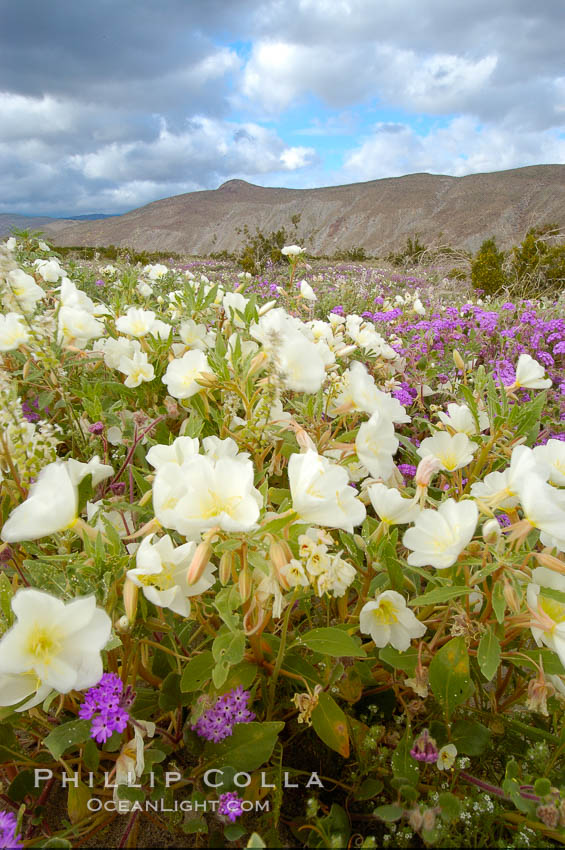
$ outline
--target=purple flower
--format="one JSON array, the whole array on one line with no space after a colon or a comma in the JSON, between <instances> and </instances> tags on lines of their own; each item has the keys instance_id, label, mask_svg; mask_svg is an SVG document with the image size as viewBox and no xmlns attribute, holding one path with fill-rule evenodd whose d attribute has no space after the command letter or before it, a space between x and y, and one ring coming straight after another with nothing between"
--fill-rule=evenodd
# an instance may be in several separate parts
<instances>
[{"instance_id":1,"label":"purple flower","mask_svg":"<svg viewBox=\"0 0 565 850\"><path fill-rule=\"evenodd\" d=\"M11 812L1 811L0 814L0 848L18 848L23 847L22 838L21 834L16 834L17 822L15 814Z\"/></svg>"},{"instance_id":2,"label":"purple flower","mask_svg":"<svg viewBox=\"0 0 565 850\"><path fill-rule=\"evenodd\" d=\"M111 736L114 731L121 733L125 730L129 719L129 710L135 698L133 690L129 686L124 690L123 682L116 674L108 673L103 675L97 686L92 687L86 692L84 701L79 710L79 716L83 719L92 719L90 736L100 743L105 743Z\"/></svg>"},{"instance_id":3,"label":"purple flower","mask_svg":"<svg viewBox=\"0 0 565 850\"><path fill-rule=\"evenodd\" d=\"M105 281L101 279L99 279L95 281L95 285L99 287L103 287L105 285Z\"/></svg>"},{"instance_id":4,"label":"purple flower","mask_svg":"<svg viewBox=\"0 0 565 850\"><path fill-rule=\"evenodd\" d=\"M424 729L415 742L410 754L415 760L422 761L429 763L434 763L437 761L439 752L435 741L430 735L428 730Z\"/></svg>"},{"instance_id":5,"label":"purple flower","mask_svg":"<svg viewBox=\"0 0 565 850\"><path fill-rule=\"evenodd\" d=\"M200 736L210 741L217 743L232 734L234 725L238 723L247 723L255 719L255 715L248 710L249 692L238 686L217 699L215 703L200 716L192 728Z\"/></svg>"},{"instance_id":6,"label":"purple flower","mask_svg":"<svg viewBox=\"0 0 565 850\"><path fill-rule=\"evenodd\" d=\"M232 823L243 813L242 802L243 804L243 799L239 798L237 792L234 791L221 794L219 798L220 804L218 808L218 813L227 816Z\"/></svg>"},{"instance_id":7,"label":"purple flower","mask_svg":"<svg viewBox=\"0 0 565 850\"><path fill-rule=\"evenodd\" d=\"M104 430L104 423L101 421L97 421L88 427L89 432L96 435L101 434Z\"/></svg>"}]
</instances>

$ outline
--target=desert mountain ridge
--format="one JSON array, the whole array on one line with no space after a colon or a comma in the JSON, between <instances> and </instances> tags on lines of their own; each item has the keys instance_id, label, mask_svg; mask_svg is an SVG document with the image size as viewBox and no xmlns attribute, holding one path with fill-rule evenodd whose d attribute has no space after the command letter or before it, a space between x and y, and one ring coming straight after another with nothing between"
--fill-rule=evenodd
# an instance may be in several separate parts
<instances>
[{"instance_id":1,"label":"desert mountain ridge","mask_svg":"<svg viewBox=\"0 0 565 850\"><path fill-rule=\"evenodd\" d=\"M418 236L427 245L448 245L475 251L484 239L494 235L502 247L519 242L530 227L553 222L565 230L565 164L530 166L516 169L457 177L419 173L346 185L309 189L267 188L238 179L229 180L216 189L193 192L158 200L122 215L106 219L79 222L58 221L44 226L44 232L56 245L79 246L113 245L141 250L157 250L199 255L222 251L236 252L244 242L243 227L268 233L284 227L296 242L315 255L326 255L360 246L369 254L381 255L404 246L408 237ZM293 216L301 216L296 230L292 226Z\"/></svg>"}]
</instances>

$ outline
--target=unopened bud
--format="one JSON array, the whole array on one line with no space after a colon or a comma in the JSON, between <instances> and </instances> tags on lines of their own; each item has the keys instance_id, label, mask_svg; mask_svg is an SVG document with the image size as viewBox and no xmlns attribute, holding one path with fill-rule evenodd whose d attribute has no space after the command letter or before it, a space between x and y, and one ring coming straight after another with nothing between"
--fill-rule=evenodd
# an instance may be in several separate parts
<instances>
[{"instance_id":1,"label":"unopened bud","mask_svg":"<svg viewBox=\"0 0 565 850\"><path fill-rule=\"evenodd\" d=\"M238 580L239 592L243 603L249 598L251 591L252 582L251 578L251 574L248 567L244 565L244 568L240 571Z\"/></svg>"},{"instance_id":2,"label":"unopened bud","mask_svg":"<svg viewBox=\"0 0 565 850\"><path fill-rule=\"evenodd\" d=\"M515 613L519 613L521 606L516 590L509 580L505 576L504 580L503 595L508 607Z\"/></svg>"},{"instance_id":3,"label":"unopened bud","mask_svg":"<svg viewBox=\"0 0 565 850\"><path fill-rule=\"evenodd\" d=\"M430 455L423 458L418 465L415 477L415 483L421 487L427 487L429 484L431 479L442 467L442 463L439 458L432 455Z\"/></svg>"},{"instance_id":4,"label":"unopened bud","mask_svg":"<svg viewBox=\"0 0 565 850\"><path fill-rule=\"evenodd\" d=\"M28 359L24 365L22 372L22 377L25 381L27 379L30 367L31 367L31 359Z\"/></svg>"},{"instance_id":5,"label":"unopened bud","mask_svg":"<svg viewBox=\"0 0 565 850\"><path fill-rule=\"evenodd\" d=\"M307 433L302 427L298 427L295 432L296 438L299 445L302 451L306 451L310 450L317 451L315 444Z\"/></svg>"},{"instance_id":6,"label":"unopened bud","mask_svg":"<svg viewBox=\"0 0 565 850\"><path fill-rule=\"evenodd\" d=\"M222 554L219 565L219 578L222 585L226 585L231 577L233 560L233 553L228 551Z\"/></svg>"},{"instance_id":7,"label":"unopened bud","mask_svg":"<svg viewBox=\"0 0 565 850\"><path fill-rule=\"evenodd\" d=\"M486 544L494 544L501 536L501 530L500 525L497 519L493 518L485 522L482 527L482 537Z\"/></svg>"},{"instance_id":8,"label":"unopened bud","mask_svg":"<svg viewBox=\"0 0 565 850\"><path fill-rule=\"evenodd\" d=\"M259 351L252 359L248 373L248 378L256 374L263 369L268 359L267 353L263 351Z\"/></svg>"},{"instance_id":9,"label":"unopened bud","mask_svg":"<svg viewBox=\"0 0 565 850\"><path fill-rule=\"evenodd\" d=\"M460 353L455 348L452 355L456 367L461 371L465 371L465 365Z\"/></svg>"},{"instance_id":10,"label":"unopened bud","mask_svg":"<svg viewBox=\"0 0 565 850\"><path fill-rule=\"evenodd\" d=\"M558 558L545 552L535 554L535 556L537 561L543 566L560 573L565 574L565 563Z\"/></svg>"},{"instance_id":11,"label":"unopened bud","mask_svg":"<svg viewBox=\"0 0 565 850\"><path fill-rule=\"evenodd\" d=\"M119 618L115 625L116 631L120 633L124 633L129 631L131 627L130 621L129 621L127 616L123 615L123 616Z\"/></svg>"},{"instance_id":12,"label":"unopened bud","mask_svg":"<svg viewBox=\"0 0 565 850\"><path fill-rule=\"evenodd\" d=\"M267 624L270 618L270 614L263 609L256 596L252 600L251 604L243 619L243 628L246 635L251 635L261 633Z\"/></svg>"},{"instance_id":13,"label":"unopened bud","mask_svg":"<svg viewBox=\"0 0 565 850\"><path fill-rule=\"evenodd\" d=\"M341 357L346 356L352 353L356 350L357 346L352 344L341 347L341 348L335 351L336 356Z\"/></svg>"},{"instance_id":14,"label":"unopened bud","mask_svg":"<svg viewBox=\"0 0 565 850\"><path fill-rule=\"evenodd\" d=\"M195 379L197 384L209 388L216 386L218 380L216 374L206 371L201 371Z\"/></svg>"},{"instance_id":15,"label":"unopened bud","mask_svg":"<svg viewBox=\"0 0 565 850\"><path fill-rule=\"evenodd\" d=\"M168 417L175 417L179 415L179 408L177 403L175 399L170 396L166 396L164 400L164 405L166 409Z\"/></svg>"},{"instance_id":16,"label":"unopened bud","mask_svg":"<svg viewBox=\"0 0 565 850\"><path fill-rule=\"evenodd\" d=\"M263 316L264 315L272 309L275 305L277 303L276 300L271 300L263 305L259 308L258 313L259 317Z\"/></svg>"},{"instance_id":17,"label":"unopened bud","mask_svg":"<svg viewBox=\"0 0 565 850\"><path fill-rule=\"evenodd\" d=\"M290 560L287 555L287 551L283 547L280 542L273 542L270 547L270 559L274 569L277 580L283 590L289 590L290 586L284 574L285 570L284 569Z\"/></svg>"},{"instance_id":18,"label":"unopened bud","mask_svg":"<svg viewBox=\"0 0 565 850\"><path fill-rule=\"evenodd\" d=\"M126 577L123 590L123 598L126 616L130 623L135 622L137 608L139 588L132 580Z\"/></svg>"},{"instance_id":19,"label":"unopened bud","mask_svg":"<svg viewBox=\"0 0 565 850\"><path fill-rule=\"evenodd\" d=\"M212 548L209 542L203 541L197 546L191 562L187 571L186 579L188 584L191 585L195 584L200 578L209 562L212 551Z\"/></svg>"}]
</instances>

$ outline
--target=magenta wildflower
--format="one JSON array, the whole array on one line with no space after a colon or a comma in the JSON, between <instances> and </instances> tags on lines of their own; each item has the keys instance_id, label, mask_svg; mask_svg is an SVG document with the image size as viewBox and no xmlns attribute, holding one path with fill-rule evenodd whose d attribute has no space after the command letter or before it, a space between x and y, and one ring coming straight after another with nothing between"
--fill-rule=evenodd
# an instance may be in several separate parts
<instances>
[{"instance_id":1,"label":"magenta wildflower","mask_svg":"<svg viewBox=\"0 0 565 850\"><path fill-rule=\"evenodd\" d=\"M415 741L412 749L409 754L416 760L428 763L434 763L437 761L439 752L435 741L430 735L428 729L424 729Z\"/></svg>"},{"instance_id":2,"label":"magenta wildflower","mask_svg":"<svg viewBox=\"0 0 565 850\"><path fill-rule=\"evenodd\" d=\"M248 723L255 719L255 714L248 710L249 692L238 686L220 697L209 709L205 711L192 727L197 734L209 741L217 743L232 734L234 725L238 723Z\"/></svg>"},{"instance_id":3,"label":"magenta wildflower","mask_svg":"<svg viewBox=\"0 0 565 850\"><path fill-rule=\"evenodd\" d=\"M0 811L0 848L19 848L23 847L22 838L21 834L16 834L17 822L15 814L11 812Z\"/></svg>"},{"instance_id":4,"label":"magenta wildflower","mask_svg":"<svg viewBox=\"0 0 565 850\"><path fill-rule=\"evenodd\" d=\"M89 432L96 435L101 434L104 430L104 424L102 421L98 421L87 427Z\"/></svg>"},{"instance_id":5,"label":"magenta wildflower","mask_svg":"<svg viewBox=\"0 0 565 850\"><path fill-rule=\"evenodd\" d=\"M129 710L135 698L133 691L129 685L124 692L123 681L115 674L109 673L103 675L97 686L92 687L86 692L85 699L79 710L79 716L83 719L92 719L90 736L100 743L105 743L111 736L114 731L123 732L126 728L129 718Z\"/></svg>"},{"instance_id":6,"label":"magenta wildflower","mask_svg":"<svg viewBox=\"0 0 565 850\"><path fill-rule=\"evenodd\" d=\"M219 798L220 804L218 808L218 813L227 816L232 823L243 813L242 802L243 804L243 799L239 798L237 792L234 791L221 794Z\"/></svg>"}]
</instances>

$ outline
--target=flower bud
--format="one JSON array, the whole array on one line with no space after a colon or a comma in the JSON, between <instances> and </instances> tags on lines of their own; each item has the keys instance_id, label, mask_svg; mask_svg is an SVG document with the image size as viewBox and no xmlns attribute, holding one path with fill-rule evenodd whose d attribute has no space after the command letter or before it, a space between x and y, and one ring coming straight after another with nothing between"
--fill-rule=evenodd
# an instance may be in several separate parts
<instances>
[{"instance_id":1,"label":"flower bud","mask_svg":"<svg viewBox=\"0 0 565 850\"><path fill-rule=\"evenodd\" d=\"M290 560L287 555L287 552L279 541L271 543L269 555L273 566L276 578L279 584L283 590L290 590L290 585L284 575L284 569Z\"/></svg>"},{"instance_id":2,"label":"flower bud","mask_svg":"<svg viewBox=\"0 0 565 850\"><path fill-rule=\"evenodd\" d=\"M250 597L252 582L251 578L251 574L248 567L244 565L244 568L240 571L238 580L239 590L240 595L243 603Z\"/></svg>"},{"instance_id":3,"label":"flower bud","mask_svg":"<svg viewBox=\"0 0 565 850\"><path fill-rule=\"evenodd\" d=\"M514 587L506 577L504 579L503 596L509 608L515 613L519 613L521 606L518 596Z\"/></svg>"},{"instance_id":4,"label":"flower bud","mask_svg":"<svg viewBox=\"0 0 565 850\"><path fill-rule=\"evenodd\" d=\"M437 457L430 455L423 458L418 465L416 472L415 479L416 484L421 487L427 487L429 484L432 477L441 469L442 465L441 461Z\"/></svg>"},{"instance_id":5,"label":"flower bud","mask_svg":"<svg viewBox=\"0 0 565 850\"><path fill-rule=\"evenodd\" d=\"M195 380L197 384L204 387L209 388L216 386L218 380L216 375L213 372L204 371L200 372Z\"/></svg>"},{"instance_id":6,"label":"flower bud","mask_svg":"<svg viewBox=\"0 0 565 850\"><path fill-rule=\"evenodd\" d=\"M228 582L231 576L233 560L233 553L228 551L222 554L219 565L219 578L222 585L226 585Z\"/></svg>"},{"instance_id":7,"label":"flower bud","mask_svg":"<svg viewBox=\"0 0 565 850\"><path fill-rule=\"evenodd\" d=\"M465 365L463 360L460 354L457 349L454 349L452 356L456 367L461 371L465 371Z\"/></svg>"},{"instance_id":8,"label":"flower bud","mask_svg":"<svg viewBox=\"0 0 565 850\"><path fill-rule=\"evenodd\" d=\"M250 366L248 373L248 378L256 374L263 369L264 366L268 359L268 354L264 351L260 351L255 355L251 361Z\"/></svg>"},{"instance_id":9,"label":"flower bud","mask_svg":"<svg viewBox=\"0 0 565 850\"><path fill-rule=\"evenodd\" d=\"M298 426L295 431L296 438L298 443L302 451L312 450L317 452L317 448L310 437L304 429Z\"/></svg>"},{"instance_id":10,"label":"flower bud","mask_svg":"<svg viewBox=\"0 0 565 850\"><path fill-rule=\"evenodd\" d=\"M565 574L565 563L558 558L545 552L535 554L535 556L537 561L543 566L560 573Z\"/></svg>"},{"instance_id":11,"label":"flower bud","mask_svg":"<svg viewBox=\"0 0 565 850\"><path fill-rule=\"evenodd\" d=\"M258 316L260 317L264 315L272 309L275 305L277 303L276 300L271 300L260 307L258 311Z\"/></svg>"},{"instance_id":12,"label":"flower bud","mask_svg":"<svg viewBox=\"0 0 565 850\"><path fill-rule=\"evenodd\" d=\"M131 625L127 617L128 616L123 615L123 616L119 618L115 625L116 632L123 633L130 631Z\"/></svg>"},{"instance_id":13,"label":"flower bud","mask_svg":"<svg viewBox=\"0 0 565 850\"><path fill-rule=\"evenodd\" d=\"M202 575L210 559L212 548L209 542L203 541L197 546L191 562L187 571L186 579L188 584L192 585L196 583Z\"/></svg>"},{"instance_id":14,"label":"flower bud","mask_svg":"<svg viewBox=\"0 0 565 850\"><path fill-rule=\"evenodd\" d=\"M132 623L135 621L137 608L139 588L132 580L126 577L123 590L123 598L126 616L129 622Z\"/></svg>"},{"instance_id":15,"label":"flower bud","mask_svg":"<svg viewBox=\"0 0 565 850\"><path fill-rule=\"evenodd\" d=\"M482 537L486 544L494 544L501 536L501 530L500 525L497 519L493 518L485 522L482 527Z\"/></svg>"}]
</instances>

